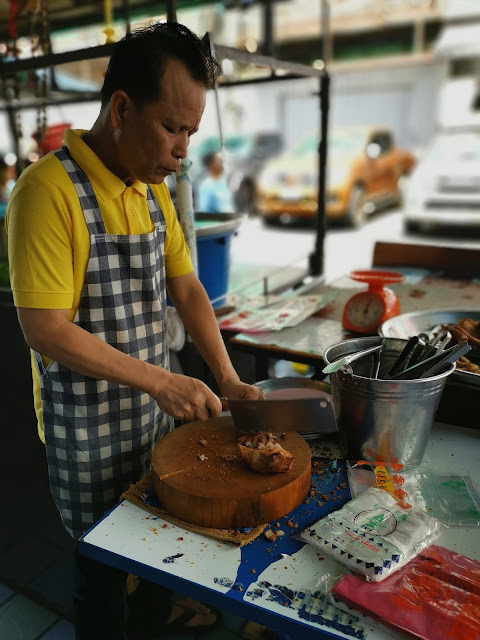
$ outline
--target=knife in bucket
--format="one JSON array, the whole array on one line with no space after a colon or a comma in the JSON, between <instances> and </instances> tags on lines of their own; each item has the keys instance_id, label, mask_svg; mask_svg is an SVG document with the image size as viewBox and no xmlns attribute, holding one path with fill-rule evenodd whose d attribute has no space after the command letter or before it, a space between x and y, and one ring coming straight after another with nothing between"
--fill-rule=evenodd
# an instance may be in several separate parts
<instances>
[{"instance_id":1,"label":"knife in bucket","mask_svg":"<svg viewBox=\"0 0 480 640\"><path fill-rule=\"evenodd\" d=\"M220 398L222 402L222 409L230 411L236 428L247 431L252 430L276 432L295 431L302 433L318 432L320 434L329 434L338 432L333 406L332 396L319 390L314 396L286 399L263 399L259 400Z\"/></svg>"}]
</instances>

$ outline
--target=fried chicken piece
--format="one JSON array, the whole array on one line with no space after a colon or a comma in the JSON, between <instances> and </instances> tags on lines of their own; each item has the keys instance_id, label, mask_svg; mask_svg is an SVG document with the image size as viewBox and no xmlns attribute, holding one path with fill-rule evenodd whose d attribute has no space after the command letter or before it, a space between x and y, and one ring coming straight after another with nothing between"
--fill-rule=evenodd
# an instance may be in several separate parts
<instances>
[{"instance_id":1,"label":"fried chicken piece","mask_svg":"<svg viewBox=\"0 0 480 640\"><path fill-rule=\"evenodd\" d=\"M475 321L469 318L460 319L456 324L441 324L442 328L447 330L451 333L453 342L458 343L462 341L466 341L473 347L480 347L480 321ZM463 355L456 363L456 369L473 373L480 373L480 366L472 362Z\"/></svg>"},{"instance_id":2,"label":"fried chicken piece","mask_svg":"<svg viewBox=\"0 0 480 640\"><path fill-rule=\"evenodd\" d=\"M472 373L480 373L480 366L477 365L469 360L463 355L459 360L456 361L456 366L457 370L466 371Z\"/></svg>"},{"instance_id":3,"label":"fried chicken piece","mask_svg":"<svg viewBox=\"0 0 480 640\"><path fill-rule=\"evenodd\" d=\"M458 343L464 340L468 342L472 346L480 346L480 321L477 321L468 318L459 320L456 324L442 324L442 328L447 329L452 335L453 340Z\"/></svg>"},{"instance_id":4,"label":"fried chicken piece","mask_svg":"<svg viewBox=\"0 0 480 640\"><path fill-rule=\"evenodd\" d=\"M241 455L253 471L264 474L284 473L291 470L295 456L281 447L277 440L271 433L260 432L244 433L238 440L237 445Z\"/></svg>"}]
</instances>

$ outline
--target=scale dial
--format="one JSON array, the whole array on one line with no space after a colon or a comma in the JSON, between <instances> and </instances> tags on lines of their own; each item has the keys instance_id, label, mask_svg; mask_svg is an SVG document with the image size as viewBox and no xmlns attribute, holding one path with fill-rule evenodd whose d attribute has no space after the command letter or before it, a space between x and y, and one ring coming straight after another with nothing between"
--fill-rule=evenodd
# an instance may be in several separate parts
<instances>
[{"instance_id":1,"label":"scale dial","mask_svg":"<svg viewBox=\"0 0 480 640\"><path fill-rule=\"evenodd\" d=\"M374 292L365 291L355 295L347 302L344 312L345 319L351 327L355 327L355 331L374 329L378 326L385 312L385 304L383 299Z\"/></svg>"},{"instance_id":2,"label":"scale dial","mask_svg":"<svg viewBox=\"0 0 480 640\"><path fill-rule=\"evenodd\" d=\"M342 324L344 328L354 332L367 334L376 333L378 326L387 319L400 313L400 305L394 292L383 285L390 283L398 283L404 280L404 276L397 272L366 270L357 270L350 274L350 278L368 285L368 289L355 294L346 302L343 312Z\"/></svg>"}]
</instances>

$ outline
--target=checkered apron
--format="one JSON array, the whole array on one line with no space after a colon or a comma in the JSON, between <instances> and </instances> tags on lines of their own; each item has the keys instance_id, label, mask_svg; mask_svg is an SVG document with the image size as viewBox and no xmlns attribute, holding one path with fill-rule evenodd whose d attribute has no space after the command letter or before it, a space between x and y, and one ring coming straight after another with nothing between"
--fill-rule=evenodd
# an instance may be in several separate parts
<instances>
[{"instance_id":1,"label":"checkered apron","mask_svg":"<svg viewBox=\"0 0 480 640\"><path fill-rule=\"evenodd\" d=\"M41 356L35 353L40 375L43 419L51 490L65 527L76 540L118 502L120 496L130 483L137 481L149 470L152 450L156 442L172 428L172 421L149 395L135 389L82 375L54 361L45 368ZM121 351L139 360L163 367L168 367L165 322L166 292L164 248L166 225L161 209L148 186L147 204L155 226L151 233L139 235L117 235L107 234L93 189L87 177L71 157L67 147L54 152L70 177L78 194L90 236L90 254L79 308L74 319L74 323Z\"/></svg>"}]
</instances>

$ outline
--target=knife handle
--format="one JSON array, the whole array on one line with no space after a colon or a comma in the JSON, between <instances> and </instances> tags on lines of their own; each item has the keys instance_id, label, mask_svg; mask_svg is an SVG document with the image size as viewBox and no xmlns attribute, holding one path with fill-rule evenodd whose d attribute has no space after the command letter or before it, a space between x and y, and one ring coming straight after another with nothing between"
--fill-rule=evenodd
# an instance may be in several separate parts
<instances>
[{"instance_id":1,"label":"knife handle","mask_svg":"<svg viewBox=\"0 0 480 640\"><path fill-rule=\"evenodd\" d=\"M221 400L222 407L222 411L229 411L228 398L224 397L219 397L220 402Z\"/></svg>"}]
</instances>

